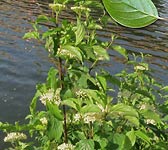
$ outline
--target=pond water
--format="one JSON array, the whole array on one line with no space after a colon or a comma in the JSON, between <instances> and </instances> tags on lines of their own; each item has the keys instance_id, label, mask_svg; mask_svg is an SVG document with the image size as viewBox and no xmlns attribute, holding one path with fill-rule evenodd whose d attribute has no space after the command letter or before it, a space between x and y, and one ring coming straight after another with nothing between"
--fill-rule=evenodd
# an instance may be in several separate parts
<instances>
[{"instance_id":1,"label":"pond water","mask_svg":"<svg viewBox=\"0 0 168 150\"><path fill-rule=\"evenodd\" d=\"M17 120L21 120L25 117L29 110L28 106L35 92L35 87L36 83L45 81L46 76L48 70L51 65L47 57L47 54L42 46L38 43L34 41L26 41L22 39L24 33L29 31L31 28L29 21L35 19L37 15L43 13L47 13L48 1L41 0L0 0L0 121L6 121L13 122ZM131 52L141 52L152 55L149 61L153 76L159 81L168 86L168 22L159 20L153 24L145 28L139 29L130 29L123 27L109 24L107 28L98 33L103 40L109 40L111 33L114 33L120 37L115 41L116 44L120 44ZM111 57L110 66L105 68L111 71L111 73L117 73L124 67L122 57L115 52L110 50ZM168 18L168 0L155 0L155 4L156 4L161 17ZM72 17L66 12L63 16L68 17ZM3 148L0 137L0 149Z\"/></svg>"}]
</instances>

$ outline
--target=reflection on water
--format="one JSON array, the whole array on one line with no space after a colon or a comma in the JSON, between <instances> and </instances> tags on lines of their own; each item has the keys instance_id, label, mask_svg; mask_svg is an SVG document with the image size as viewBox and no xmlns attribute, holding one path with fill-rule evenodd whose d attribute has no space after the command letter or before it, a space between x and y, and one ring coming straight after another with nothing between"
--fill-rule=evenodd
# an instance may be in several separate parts
<instances>
[{"instance_id":1,"label":"reflection on water","mask_svg":"<svg viewBox=\"0 0 168 150\"><path fill-rule=\"evenodd\" d=\"M47 9L48 4L48 0L1 0L0 3L0 121L8 121L12 122L15 120L22 120L28 112L28 106L33 95L35 91L35 87L36 83L41 82L45 80L47 71L49 68L50 64L47 59L47 55L40 44L34 41L26 41L22 40L22 36L32 28L29 21L35 19L38 14L45 13L50 13ZM139 29L129 29L124 27L118 26L114 26L113 24L109 24L107 28L102 31L98 33L101 39L105 40L109 40L111 33L117 34L119 38L114 43L119 44L128 49L130 53L133 52L135 53L140 52L153 55L149 61L154 76L163 83L168 84L168 22L163 21L159 20L150 26L145 28ZM110 66L104 66L113 73L117 73L123 67L122 60L119 55L110 50L111 58ZM156 3L160 13L160 17L168 18L168 2L165 0L153 1ZM62 18L71 18L71 14L65 12L62 16Z\"/></svg>"},{"instance_id":2,"label":"reflection on water","mask_svg":"<svg viewBox=\"0 0 168 150\"><path fill-rule=\"evenodd\" d=\"M22 37L26 31L27 32L31 29L31 25L28 23L27 19L31 20L35 18L36 15L42 12L36 0L28 1L18 1L6 0L4 1L0 1L0 78L0 121L9 121L20 120L20 118L23 118L28 111L28 106L35 90L35 85L36 83L44 80L46 76L46 73L49 67L49 62L48 64L47 56L45 52L39 43L28 41L23 41ZM36 64L43 64L41 66Z\"/></svg>"}]
</instances>

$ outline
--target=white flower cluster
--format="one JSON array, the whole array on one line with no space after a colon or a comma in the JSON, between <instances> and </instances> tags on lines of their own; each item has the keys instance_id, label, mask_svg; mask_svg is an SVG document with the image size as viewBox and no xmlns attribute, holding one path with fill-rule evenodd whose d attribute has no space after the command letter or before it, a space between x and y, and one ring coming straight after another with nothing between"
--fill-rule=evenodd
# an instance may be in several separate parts
<instances>
[{"instance_id":1,"label":"white flower cluster","mask_svg":"<svg viewBox=\"0 0 168 150\"><path fill-rule=\"evenodd\" d=\"M58 48L57 54L60 55L65 55L69 57L70 58L75 58L76 56L71 53L70 53L65 49Z\"/></svg>"},{"instance_id":2,"label":"white flower cluster","mask_svg":"<svg viewBox=\"0 0 168 150\"><path fill-rule=\"evenodd\" d=\"M143 104L140 106L140 110L143 110L147 108L147 105L145 104Z\"/></svg>"},{"instance_id":3,"label":"white flower cluster","mask_svg":"<svg viewBox=\"0 0 168 150\"><path fill-rule=\"evenodd\" d=\"M60 94L61 88L59 88L55 91L55 93L53 89L50 89L45 93L41 95L40 100L42 104L46 105L47 100L49 102L55 103L53 104L59 105L61 102Z\"/></svg>"},{"instance_id":4,"label":"white flower cluster","mask_svg":"<svg viewBox=\"0 0 168 150\"><path fill-rule=\"evenodd\" d=\"M100 117L98 113L92 112L87 112L89 113L81 114L78 113L74 115L74 120L75 122L83 120L85 124L86 122L87 124L92 122L92 123L99 119Z\"/></svg>"},{"instance_id":5,"label":"white flower cluster","mask_svg":"<svg viewBox=\"0 0 168 150\"><path fill-rule=\"evenodd\" d=\"M74 120L75 122L80 121L82 117L81 114L75 114L74 116Z\"/></svg>"},{"instance_id":6,"label":"white flower cluster","mask_svg":"<svg viewBox=\"0 0 168 150\"><path fill-rule=\"evenodd\" d=\"M88 8L81 6L74 6L76 7L71 7L71 10L75 11L76 13L81 12L88 12L92 11Z\"/></svg>"},{"instance_id":7,"label":"white flower cluster","mask_svg":"<svg viewBox=\"0 0 168 150\"><path fill-rule=\"evenodd\" d=\"M64 143L60 145L59 145L57 149L60 150L74 150L74 146L72 144L68 144Z\"/></svg>"},{"instance_id":8,"label":"white flower cluster","mask_svg":"<svg viewBox=\"0 0 168 150\"><path fill-rule=\"evenodd\" d=\"M56 11L60 11L66 8L66 6L62 4L57 3L55 4L49 4L49 6L52 10Z\"/></svg>"},{"instance_id":9,"label":"white flower cluster","mask_svg":"<svg viewBox=\"0 0 168 150\"><path fill-rule=\"evenodd\" d=\"M156 125L156 124L155 120L151 119L147 119L146 122L148 124Z\"/></svg>"},{"instance_id":10,"label":"white flower cluster","mask_svg":"<svg viewBox=\"0 0 168 150\"><path fill-rule=\"evenodd\" d=\"M96 121L97 117L97 113L90 113L92 112L84 114L83 118L85 123L89 123L92 122L92 123Z\"/></svg>"},{"instance_id":11,"label":"white flower cluster","mask_svg":"<svg viewBox=\"0 0 168 150\"><path fill-rule=\"evenodd\" d=\"M46 126L48 123L48 121L46 117L42 117L44 118L40 118L41 123Z\"/></svg>"},{"instance_id":12,"label":"white flower cluster","mask_svg":"<svg viewBox=\"0 0 168 150\"><path fill-rule=\"evenodd\" d=\"M145 71L146 70L147 71L148 69L149 71L148 66L142 65L138 65L133 68L136 70Z\"/></svg>"},{"instance_id":13,"label":"white flower cluster","mask_svg":"<svg viewBox=\"0 0 168 150\"><path fill-rule=\"evenodd\" d=\"M76 91L75 94L78 98L80 98L84 99L88 98L88 96L86 92L80 89L81 90Z\"/></svg>"},{"instance_id":14,"label":"white flower cluster","mask_svg":"<svg viewBox=\"0 0 168 150\"><path fill-rule=\"evenodd\" d=\"M10 132L12 133L8 133L6 137L4 138L4 142L11 142L12 143L16 141L23 140L27 139L27 137L24 133L14 132Z\"/></svg>"}]
</instances>

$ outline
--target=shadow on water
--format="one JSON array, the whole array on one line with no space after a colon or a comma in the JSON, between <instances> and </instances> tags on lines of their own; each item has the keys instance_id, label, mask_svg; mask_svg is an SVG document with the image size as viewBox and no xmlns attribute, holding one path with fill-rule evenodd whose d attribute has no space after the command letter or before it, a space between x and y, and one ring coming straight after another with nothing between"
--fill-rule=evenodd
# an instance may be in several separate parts
<instances>
[{"instance_id":1,"label":"shadow on water","mask_svg":"<svg viewBox=\"0 0 168 150\"><path fill-rule=\"evenodd\" d=\"M29 31L32 29L29 21L34 20L37 15L45 13L46 14L50 13L48 9L48 4L49 0L42 1L38 0L1 0L0 3L0 121L6 121L13 122L17 120L21 120L21 122L28 112L28 108L30 101L33 96L35 91L35 87L36 83L45 81L46 76L48 70L50 66L49 60L47 58L47 54L41 44L34 41L26 41L22 39L24 33ZM148 27L140 29L129 29L118 25L110 24L102 31L98 31L99 37L103 40L109 40L112 33L116 34L118 38L115 42L115 44L119 44L126 48L130 53L137 53L142 52L153 56L149 59L150 66L153 72L153 74L157 79L163 83L168 84L168 37L168 22L158 20L153 24ZM124 66L122 57L113 51L109 51L111 57L111 61L109 62L109 66L103 66L106 68L113 74L119 72ZM155 4L157 5L160 16L164 18L168 18L168 1L164 0L154 0ZM67 18L72 19L72 15L67 12L62 13L62 18ZM1 142L2 140L2 135L0 135L0 150L4 147ZM96 11L93 15L97 16Z\"/></svg>"}]
</instances>

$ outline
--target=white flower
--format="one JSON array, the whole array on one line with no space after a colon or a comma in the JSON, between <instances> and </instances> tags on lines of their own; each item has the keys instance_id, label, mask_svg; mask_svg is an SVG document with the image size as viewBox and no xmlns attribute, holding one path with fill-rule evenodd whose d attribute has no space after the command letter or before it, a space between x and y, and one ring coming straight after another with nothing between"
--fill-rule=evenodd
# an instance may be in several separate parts
<instances>
[{"instance_id":1,"label":"white flower","mask_svg":"<svg viewBox=\"0 0 168 150\"><path fill-rule=\"evenodd\" d=\"M6 137L4 138L4 142L11 142L12 143L16 141L23 140L27 139L27 137L24 133L14 132L10 132L12 133L8 133Z\"/></svg>"},{"instance_id":2,"label":"white flower","mask_svg":"<svg viewBox=\"0 0 168 150\"><path fill-rule=\"evenodd\" d=\"M48 121L46 117L41 118L40 120L43 125L47 125L48 123Z\"/></svg>"},{"instance_id":3,"label":"white flower","mask_svg":"<svg viewBox=\"0 0 168 150\"><path fill-rule=\"evenodd\" d=\"M142 70L140 71L148 70L148 66L146 65L138 65L133 68L136 70Z\"/></svg>"},{"instance_id":4,"label":"white flower","mask_svg":"<svg viewBox=\"0 0 168 150\"><path fill-rule=\"evenodd\" d=\"M56 103L54 104L59 105L61 102L60 94L61 88L59 88L55 91L55 93L53 89L50 89L45 93L41 95L40 100L42 104L46 105L46 103L47 101L52 103Z\"/></svg>"},{"instance_id":5,"label":"white flower","mask_svg":"<svg viewBox=\"0 0 168 150\"><path fill-rule=\"evenodd\" d=\"M146 122L147 124L151 124L156 125L156 124L155 120L151 119L147 119Z\"/></svg>"},{"instance_id":6,"label":"white flower","mask_svg":"<svg viewBox=\"0 0 168 150\"><path fill-rule=\"evenodd\" d=\"M75 113L74 118L75 123L76 121L80 121L81 117L81 115L80 114L76 114Z\"/></svg>"},{"instance_id":7,"label":"white flower","mask_svg":"<svg viewBox=\"0 0 168 150\"><path fill-rule=\"evenodd\" d=\"M57 149L60 150L74 150L74 146L72 144L68 144L64 143L60 145L59 145Z\"/></svg>"},{"instance_id":8,"label":"white flower","mask_svg":"<svg viewBox=\"0 0 168 150\"><path fill-rule=\"evenodd\" d=\"M148 107L144 104L143 103L140 107L140 110L143 110L147 108Z\"/></svg>"},{"instance_id":9,"label":"white flower","mask_svg":"<svg viewBox=\"0 0 168 150\"><path fill-rule=\"evenodd\" d=\"M75 92L76 96L79 98L85 99L89 97L88 96L87 93L83 90L79 89L79 90Z\"/></svg>"},{"instance_id":10,"label":"white flower","mask_svg":"<svg viewBox=\"0 0 168 150\"><path fill-rule=\"evenodd\" d=\"M84 122L87 123L93 122L92 123L96 121L97 115L96 113L86 113L85 115L84 113L83 119L84 117Z\"/></svg>"},{"instance_id":11,"label":"white flower","mask_svg":"<svg viewBox=\"0 0 168 150\"><path fill-rule=\"evenodd\" d=\"M49 4L49 6L52 10L56 11L60 11L66 8L66 6L62 4L57 3L55 4Z\"/></svg>"},{"instance_id":12,"label":"white flower","mask_svg":"<svg viewBox=\"0 0 168 150\"><path fill-rule=\"evenodd\" d=\"M65 55L72 59L73 58L77 57L76 56L65 49L58 48L57 54L60 55Z\"/></svg>"},{"instance_id":13,"label":"white flower","mask_svg":"<svg viewBox=\"0 0 168 150\"><path fill-rule=\"evenodd\" d=\"M88 12L92 11L88 8L81 6L74 6L76 7L71 7L71 11L72 10L76 12Z\"/></svg>"}]
</instances>

